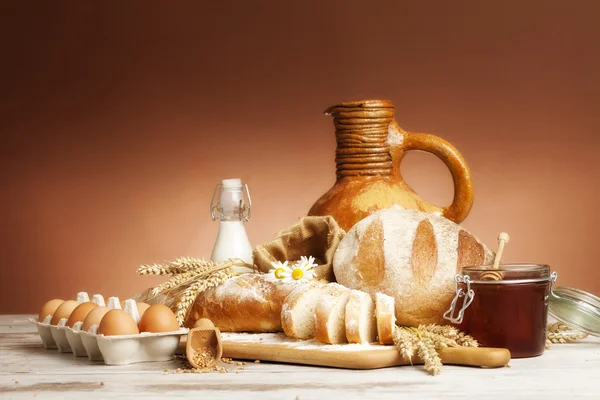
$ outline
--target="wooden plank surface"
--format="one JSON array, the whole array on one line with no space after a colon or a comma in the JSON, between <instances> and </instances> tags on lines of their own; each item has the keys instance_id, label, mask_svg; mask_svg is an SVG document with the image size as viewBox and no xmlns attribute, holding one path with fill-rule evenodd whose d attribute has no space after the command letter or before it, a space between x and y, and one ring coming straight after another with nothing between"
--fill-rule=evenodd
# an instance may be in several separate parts
<instances>
[{"instance_id":1,"label":"wooden plank surface","mask_svg":"<svg viewBox=\"0 0 600 400\"><path fill-rule=\"evenodd\" d=\"M173 370L180 366L178 361L138 364L115 367L91 362L84 358L75 358L70 354L60 354L54 350L44 350L33 326L27 322L28 315L0 316L0 398L19 399L106 399L175 398L192 397L206 399L292 399L342 399L347 400L371 398L396 400L409 398L440 399L595 399L600 399L600 340L594 337L577 344L555 345L542 356L537 358L512 360L509 368L491 369L445 366L442 374L434 377L427 374L419 367L399 367L376 370L356 371L266 363L248 363L245 370L234 372L238 367L227 365L229 373L189 374L165 374L163 370Z\"/></svg>"}]
</instances>

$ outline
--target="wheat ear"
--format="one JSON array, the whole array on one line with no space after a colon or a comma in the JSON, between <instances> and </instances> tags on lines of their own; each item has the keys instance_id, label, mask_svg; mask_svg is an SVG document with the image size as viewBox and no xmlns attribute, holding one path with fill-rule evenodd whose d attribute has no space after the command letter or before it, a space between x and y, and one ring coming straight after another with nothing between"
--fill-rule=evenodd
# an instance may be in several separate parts
<instances>
[{"instance_id":1,"label":"wheat ear","mask_svg":"<svg viewBox=\"0 0 600 400\"><path fill-rule=\"evenodd\" d=\"M177 320L181 327L182 326L192 305L195 301L198 295L211 287L214 287L236 275L232 268L226 268L215 272L207 277L206 279L196 281L189 286L182 294L177 303L177 308L175 314Z\"/></svg>"},{"instance_id":2,"label":"wheat ear","mask_svg":"<svg viewBox=\"0 0 600 400\"><path fill-rule=\"evenodd\" d=\"M417 343L417 354L423 361L425 370L429 372L433 375L436 375L440 373L442 369L442 365L441 360L436 350L434 343L428 338L421 338Z\"/></svg>"},{"instance_id":3,"label":"wheat ear","mask_svg":"<svg viewBox=\"0 0 600 400\"><path fill-rule=\"evenodd\" d=\"M137 270L138 275L153 275L172 276L181 272L174 266L167 264L153 264L151 265L141 265Z\"/></svg>"},{"instance_id":4,"label":"wheat ear","mask_svg":"<svg viewBox=\"0 0 600 400\"><path fill-rule=\"evenodd\" d=\"M546 341L545 345L547 349L551 347L551 344L560 344L571 343L588 337L587 333L577 331L573 328L561 322L555 322L547 325L546 336Z\"/></svg>"},{"instance_id":5,"label":"wheat ear","mask_svg":"<svg viewBox=\"0 0 600 400\"><path fill-rule=\"evenodd\" d=\"M166 292L175 288L194 278L199 274L194 271L190 271L188 272L182 273L175 276L169 280L160 284L154 288L153 288L151 292L151 296L156 296L157 294Z\"/></svg>"},{"instance_id":6,"label":"wheat ear","mask_svg":"<svg viewBox=\"0 0 600 400\"><path fill-rule=\"evenodd\" d=\"M414 354L416 347L416 342L418 339L412 334L401 327L395 327L393 334L393 341L395 345L398 349L405 360L412 362L412 358Z\"/></svg>"}]
</instances>

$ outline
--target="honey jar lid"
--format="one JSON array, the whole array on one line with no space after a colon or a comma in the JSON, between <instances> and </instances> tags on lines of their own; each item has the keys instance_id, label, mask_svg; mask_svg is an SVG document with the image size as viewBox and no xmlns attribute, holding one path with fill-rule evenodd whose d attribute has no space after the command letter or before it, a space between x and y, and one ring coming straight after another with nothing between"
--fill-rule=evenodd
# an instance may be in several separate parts
<instances>
[{"instance_id":1,"label":"honey jar lid","mask_svg":"<svg viewBox=\"0 0 600 400\"><path fill-rule=\"evenodd\" d=\"M564 323L572 327L577 330L596 336L600 336L600 298L583 290L567 287L558 287L553 289L549 297L548 311L550 315L559 321Z\"/></svg>"}]
</instances>

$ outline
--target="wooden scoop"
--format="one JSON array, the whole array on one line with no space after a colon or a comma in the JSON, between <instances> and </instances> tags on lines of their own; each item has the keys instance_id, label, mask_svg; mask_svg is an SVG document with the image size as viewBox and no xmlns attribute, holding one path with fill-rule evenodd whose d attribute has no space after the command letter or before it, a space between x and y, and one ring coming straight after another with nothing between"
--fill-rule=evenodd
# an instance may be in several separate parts
<instances>
[{"instance_id":1,"label":"wooden scoop","mask_svg":"<svg viewBox=\"0 0 600 400\"><path fill-rule=\"evenodd\" d=\"M208 319L204 318L197 321L192 329L188 332L186 348L186 356L189 363L195 368L208 368L213 366L219 362L222 356L223 349L221 339L220 330Z\"/></svg>"}]
</instances>

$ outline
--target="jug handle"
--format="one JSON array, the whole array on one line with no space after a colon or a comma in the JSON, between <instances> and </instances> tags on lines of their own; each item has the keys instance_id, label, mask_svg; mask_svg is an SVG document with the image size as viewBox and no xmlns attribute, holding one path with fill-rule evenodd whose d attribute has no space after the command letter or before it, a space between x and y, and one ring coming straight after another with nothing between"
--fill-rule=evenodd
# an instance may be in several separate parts
<instances>
[{"instance_id":1,"label":"jug handle","mask_svg":"<svg viewBox=\"0 0 600 400\"><path fill-rule=\"evenodd\" d=\"M435 209L441 210L441 215L457 223L462 222L466 217L470 211L474 200L474 194L470 170L464 158L453 145L441 138L432 134L405 132L406 134L402 143L398 148L402 155L408 151L419 150L433 154L443 161L450 171L453 179L454 187L453 203L447 207L440 209L439 207L431 206ZM395 172L399 175L399 162L396 163Z\"/></svg>"}]
</instances>

